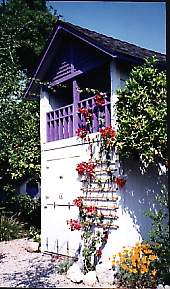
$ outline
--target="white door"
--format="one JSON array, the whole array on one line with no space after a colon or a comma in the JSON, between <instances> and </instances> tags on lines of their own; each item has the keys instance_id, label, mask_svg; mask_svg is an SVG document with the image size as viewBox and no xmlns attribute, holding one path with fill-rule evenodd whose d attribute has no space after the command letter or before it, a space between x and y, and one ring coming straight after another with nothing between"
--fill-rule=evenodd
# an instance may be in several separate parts
<instances>
[{"instance_id":1,"label":"white door","mask_svg":"<svg viewBox=\"0 0 170 289\"><path fill-rule=\"evenodd\" d=\"M80 231L70 231L68 223L67 225L67 220L73 219L77 219L79 211L77 207L73 205L73 200L80 195L80 191L81 183L78 177L77 173L75 169L77 164L80 160L80 156L70 157L60 159L48 160L48 168L46 171L46 189L49 191L45 194L48 196L43 203L42 212L42 243L43 251L53 252L65 255L74 256L76 252L79 248L81 239L80 236Z\"/></svg>"}]
</instances>

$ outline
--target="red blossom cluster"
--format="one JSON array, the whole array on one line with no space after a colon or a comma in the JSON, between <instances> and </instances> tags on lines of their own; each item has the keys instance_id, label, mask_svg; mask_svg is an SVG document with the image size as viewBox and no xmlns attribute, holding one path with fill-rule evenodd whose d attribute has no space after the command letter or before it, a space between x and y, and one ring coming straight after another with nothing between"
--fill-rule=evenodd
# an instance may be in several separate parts
<instances>
[{"instance_id":1,"label":"red blossom cluster","mask_svg":"<svg viewBox=\"0 0 170 289\"><path fill-rule=\"evenodd\" d=\"M83 200L82 202L83 197L78 197L78 198L73 200L73 204L80 208L81 207L83 206Z\"/></svg>"},{"instance_id":2,"label":"red blossom cluster","mask_svg":"<svg viewBox=\"0 0 170 289\"><path fill-rule=\"evenodd\" d=\"M76 170L77 170L79 175L84 175L82 174L86 173L88 177L93 177L94 175L94 170L96 165L94 164L96 163L89 162L91 163L84 162L80 162L82 163L77 164Z\"/></svg>"},{"instance_id":3,"label":"red blossom cluster","mask_svg":"<svg viewBox=\"0 0 170 289\"><path fill-rule=\"evenodd\" d=\"M103 239L106 243L108 239L108 232L104 232L104 233Z\"/></svg>"},{"instance_id":4,"label":"red blossom cluster","mask_svg":"<svg viewBox=\"0 0 170 289\"><path fill-rule=\"evenodd\" d=\"M71 220L67 221L67 224L71 225L70 226L71 231L78 230L82 229L81 228L81 226L78 220L74 220L70 219Z\"/></svg>"},{"instance_id":5,"label":"red blossom cluster","mask_svg":"<svg viewBox=\"0 0 170 289\"><path fill-rule=\"evenodd\" d=\"M93 113L91 108L88 108L84 107L82 108L78 108L78 112L82 114L85 118L86 119L92 119L93 117Z\"/></svg>"},{"instance_id":6,"label":"red blossom cluster","mask_svg":"<svg viewBox=\"0 0 170 289\"><path fill-rule=\"evenodd\" d=\"M90 206L86 208L87 213L90 214L88 213L93 214L97 211L97 210L96 206Z\"/></svg>"},{"instance_id":7,"label":"red blossom cluster","mask_svg":"<svg viewBox=\"0 0 170 289\"><path fill-rule=\"evenodd\" d=\"M99 257L103 256L102 255L102 249L98 249L96 252L96 255Z\"/></svg>"},{"instance_id":8,"label":"red blossom cluster","mask_svg":"<svg viewBox=\"0 0 170 289\"><path fill-rule=\"evenodd\" d=\"M99 132L101 133L101 137L105 139L109 138L107 139L113 139L111 140L115 139L116 133L116 131L112 128L111 124L110 126L102 128L100 128Z\"/></svg>"},{"instance_id":9,"label":"red blossom cluster","mask_svg":"<svg viewBox=\"0 0 170 289\"><path fill-rule=\"evenodd\" d=\"M86 135L90 132L85 128L78 128L76 131L76 133L79 137L83 139L84 137L85 139Z\"/></svg>"},{"instance_id":10,"label":"red blossom cluster","mask_svg":"<svg viewBox=\"0 0 170 289\"><path fill-rule=\"evenodd\" d=\"M116 177L115 182L118 186L119 187L121 188L125 185L126 181L124 178L120 177Z\"/></svg>"},{"instance_id":11,"label":"red blossom cluster","mask_svg":"<svg viewBox=\"0 0 170 289\"><path fill-rule=\"evenodd\" d=\"M98 94L96 94L94 98L95 102L95 103L97 106L101 106L105 104L105 102L104 95Z\"/></svg>"}]
</instances>

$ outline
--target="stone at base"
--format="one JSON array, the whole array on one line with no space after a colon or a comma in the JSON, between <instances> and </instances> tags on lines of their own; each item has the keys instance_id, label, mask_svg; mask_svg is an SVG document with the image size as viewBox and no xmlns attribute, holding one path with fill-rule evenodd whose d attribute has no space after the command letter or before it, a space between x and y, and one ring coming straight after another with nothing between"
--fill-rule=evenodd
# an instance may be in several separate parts
<instances>
[{"instance_id":1,"label":"stone at base","mask_svg":"<svg viewBox=\"0 0 170 289\"><path fill-rule=\"evenodd\" d=\"M96 272L98 280L100 283L104 283L108 284L113 285L114 279L114 273L112 269L108 264L105 264L101 263L103 264L98 264L96 267Z\"/></svg>"},{"instance_id":2,"label":"stone at base","mask_svg":"<svg viewBox=\"0 0 170 289\"><path fill-rule=\"evenodd\" d=\"M164 286L162 284L158 284L157 289L164 289Z\"/></svg>"},{"instance_id":3,"label":"stone at base","mask_svg":"<svg viewBox=\"0 0 170 289\"><path fill-rule=\"evenodd\" d=\"M76 263L75 263L71 266L70 267L67 272L67 275L66 275L68 279L70 279L72 282L77 283L81 283L83 281L84 275L81 271L78 264Z\"/></svg>"},{"instance_id":4,"label":"stone at base","mask_svg":"<svg viewBox=\"0 0 170 289\"><path fill-rule=\"evenodd\" d=\"M31 253L35 252L39 252L39 243L37 242L31 241L30 240L26 246L26 250Z\"/></svg>"},{"instance_id":5,"label":"stone at base","mask_svg":"<svg viewBox=\"0 0 170 289\"><path fill-rule=\"evenodd\" d=\"M85 274L87 275L84 275L83 283L86 285L90 286L94 286L97 281L96 271L89 271L89 272Z\"/></svg>"}]
</instances>

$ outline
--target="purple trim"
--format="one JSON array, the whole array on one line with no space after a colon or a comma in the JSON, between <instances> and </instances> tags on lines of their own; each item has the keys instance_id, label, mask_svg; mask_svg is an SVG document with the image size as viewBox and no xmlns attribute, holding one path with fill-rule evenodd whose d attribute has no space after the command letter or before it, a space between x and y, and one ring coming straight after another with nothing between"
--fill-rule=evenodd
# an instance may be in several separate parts
<instances>
[{"instance_id":1,"label":"purple trim","mask_svg":"<svg viewBox=\"0 0 170 289\"><path fill-rule=\"evenodd\" d=\"M76 131L78 127L78 122L79 124L77 113L78 103L80 99L80 93L76 90L78 89L78 85L76 80L74 80L73 83L73 135L76 135Z\"/></svg>"},{"instance_id":2,"label":"purple trim","mask_svg":"<svg viewBox=\"0 0 170 289\"><path fill-rule=\"evenodd\" d=\"M97 132L98 130L98 120L97 111L94 111L93 114L93 119L92 128L93 132ZM92 107L95 107L95 102L93 97L92 102Z\"/></svg>"},{"instance_id":3,"label":"purple trim","mask_svg":"<svg viewBox=\"0 0 170 289\"><path fill-rule=\"evenodd\" d=\"M60 26L58 26L48 46L39 64L37 69L36 70L34 75L33 78L36 78L37 75L46 56L50 48L55 37L57 33L62 27ZM34 80L32 78L32 80L29 85L27 90L26 91L26 92L24 96L25 98L26 96L27 95L29 90L30 90Z\"/></svg>"},{"instance_id":4,"label":"purple trim","mask_svg":"<svg viewBox=\"0 0 170 289\"><path fill-rule=\"evenodd\" d=\"M93 108L93 117L92 124L91 133L99 131L99 118L105 109L105 126L109 126L111 124L111 120L110 109L111 105L108 100L101 108L95 107L94 96L83 100L79 101L79 93L76 89L77 83L75 80L73 83L74 100L73 105L64 106L57 109L53 111L47 113L47 142L57 140L68 138L72 137L76 135L76 129L82 125L86 126L86 122L84 117L79 113L77 113L78 108L86 107L89 108Z\"/></svg>"},{"instance_id":5,"label":"purple trim","mask_svg":"<svg viewBox=\"0 0 170 289\"><path fill-rule=\"evenodd\" d=\"M63 114L64 118L63 120L64 134L64 138L68 138L69 137L68 128L68 111L67 113L68 108L66 106L63 110Z\"/></svg>"},{"instance_id":6,"label":"purple trim","mask_svg":"<svg viewBox=\"0 0 170 289\"><path fill-rule=\"evenodd\" d=\"M49 85L49 87L53 87L59 84L75 77L82 74L87 71L91 69L90 68L88 69L84 69L84 71L81 70L77 70L68 75L56 80L53 80ZM99 63L92 66L95 67L96 67L100 65L101 64L103 63Z\"/></svg>"},{"instance_id":7,"label":"purple trim","mask_svg":"<svg viewBox=\"0 0 170 289\"><path fill-rule=\"evenodd\" d=\"M105 111L105 125L106 127L110 125L111 122L110 121L111 116L110 111L110 102L107 102L105 106L104 105Z\"/></svg>"},{"instance_id":8,"label":"purple trim","mask_svg":"<svg viewBox=\"0 0 170 289\"><path fill-rule=\"evenodd\" d=\"M89 41L88 36L84 35L81 34L83 33L76 31L76 32L71 28L62 27L64 24L64 22L63 22L57 27L48 46L41 60L39 65L34 74L33 78L36 78L39 73L40 75L40 70L42 65L45 60L46 56L47 57L52 44L59 30L62 30L72 35L94 47L98 50L102 51L103 53L108 55L112 57L112 58L116 58L131 62L132 63L136 64L140 64L143 63L143 59L142 59L139 57L126 55L117 51L111 52L107 48L100 46L94 41L90 39ZM33 84L34 84L32 79L25 93L24 97L26 97L29 92L30 91ZM65 78L62 78L60 81L58 80L55 81L50 84L50 86L53 86L65 80ZM79 74L83 72L79 71L78 72L73 75L75 76Z\"/></svg>"}]
</instances>

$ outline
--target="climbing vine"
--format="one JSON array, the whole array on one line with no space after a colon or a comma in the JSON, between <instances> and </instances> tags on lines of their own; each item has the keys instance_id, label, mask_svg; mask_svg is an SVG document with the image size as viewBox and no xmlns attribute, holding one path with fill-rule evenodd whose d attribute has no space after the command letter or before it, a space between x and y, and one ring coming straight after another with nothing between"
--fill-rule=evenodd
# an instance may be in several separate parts
<instances>
[{"instance_id":1,"label":"climbing vine","mask_svg":"<svg viewBox=\"0 0 170 289\"><path fill-rule=\"evenodd\" d=\"M99 120L99 130L95 137L89 136L90 131L91 121L93 118L93 112L97 109L103 111L103 106L105 102L105 97L101 94L97 93L95 97L95 103L94 107L90 108L83 107L78 109L78 113L81 113L84 117L86 121L86 125L83 123L77 130L77 135L82 142L82 145L88 145L89 159L88 161L83 161L77 164L75 168L82 183L81 192L80 196L73 200L73 204L78 207L79 211L78 219L74 220L70 218L67 222L71 231L77 230L81 231L82 247L82 257L84 265L84 271L87 272L95 269L95 267L102 256L103 249L105 246L109 237L110 231L119 227L115 222L118 217L117 212L118 206L116 202L118 199L117 190L122 188L125 185L126 181L124 177L118 175L116 164L117 160L116 157L115 141L116 143L116 130L111 125L106 127L102 126L103 122ZM96 153L96 148L98 149Z\"/></svg>"}]
</instances>

